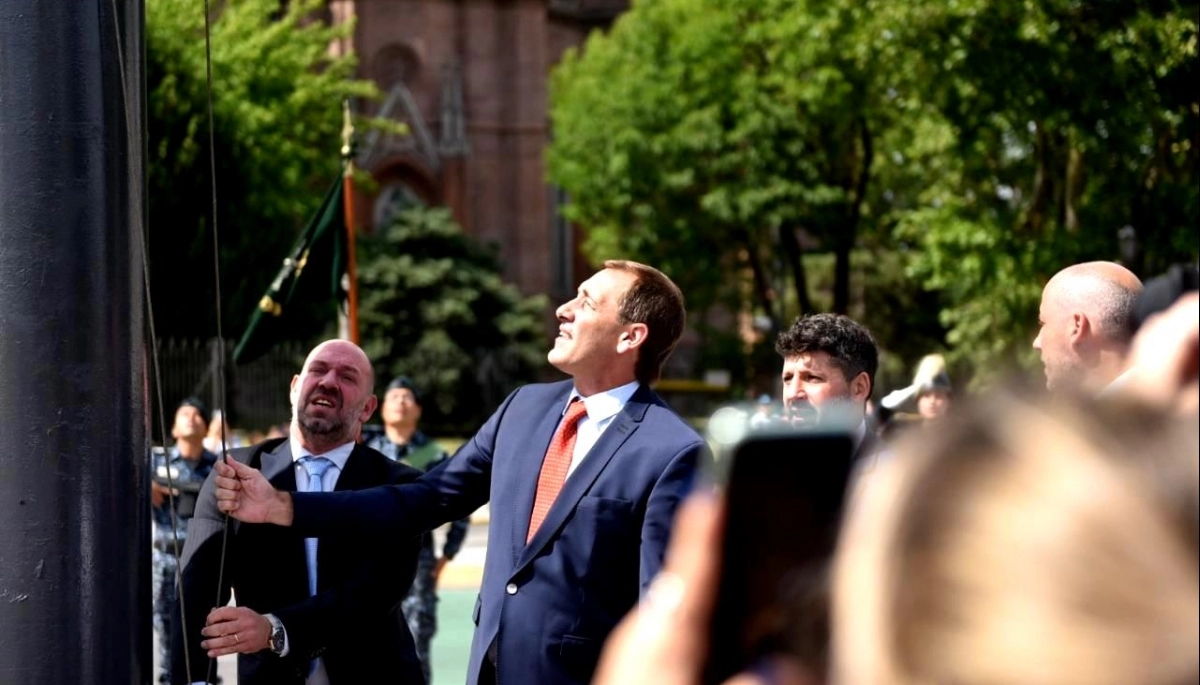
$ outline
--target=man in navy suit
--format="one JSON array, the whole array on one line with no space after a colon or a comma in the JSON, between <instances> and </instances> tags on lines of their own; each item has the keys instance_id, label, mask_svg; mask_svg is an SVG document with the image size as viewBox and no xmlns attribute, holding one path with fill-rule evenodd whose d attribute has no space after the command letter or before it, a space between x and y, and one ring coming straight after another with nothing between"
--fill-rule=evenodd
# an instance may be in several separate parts
<instances>
[{"instance_id":1,"label":"man in navy suit","mask_svg":"<svg viewBox=\"0 0 1200 685\"><path fill-rule=\"evenodd\" d=\"M580 286L576 297L556 310L561 325L548 361L572 377L569 381L524 386L511 394L472 439L448 462L410 485L324 495L275 492L256 470L234 463L217 464L219 507L239 519L294 526L304 534L328 535L352 526L406 536L467 515L490 500L490 533L483 581L475 612L476 629L470 657L468 683L511 685L588 683L604 640L619 619L632 608L660 569L675 509L690 487L697 464L707 453L703 439L654 394L649 387L680 338L685 320L684 298L673 282L656 269L634 262L611 261Z\"/></svg>"}]
</instances>

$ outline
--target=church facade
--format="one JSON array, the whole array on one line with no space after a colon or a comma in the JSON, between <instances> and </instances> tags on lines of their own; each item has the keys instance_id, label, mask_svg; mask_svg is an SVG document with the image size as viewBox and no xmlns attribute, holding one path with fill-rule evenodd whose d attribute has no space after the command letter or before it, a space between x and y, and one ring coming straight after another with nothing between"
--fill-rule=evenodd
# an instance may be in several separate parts
<instances>
[{"instance_id":1,"label":"church facade","mask_svg":"<svg viewBox=\"0 0 1200 685\"><path fill-rule=\"evenodd\" d=\"M330 0L328 7L332 22L355 21L353 36L336 50L352 49L359 57L359 76L374 81L384 93L384 100L362 105L364 113L405 122L411 135L401 137L370 132L360 137L357 160L378 182L378 192L357 197L360 228L368 231L385 223L394 211L410 203L447 206L468 234L498 247L507 278L527 294L545 293L555 301L572 293L589 268L578 255L576 231L557 212L565 198L546 180L544 150L551 136L548 116L550 71L568 47L580 45L591 30L607 26L628 4L627 0Z\"/></svg>"}]
</instances>

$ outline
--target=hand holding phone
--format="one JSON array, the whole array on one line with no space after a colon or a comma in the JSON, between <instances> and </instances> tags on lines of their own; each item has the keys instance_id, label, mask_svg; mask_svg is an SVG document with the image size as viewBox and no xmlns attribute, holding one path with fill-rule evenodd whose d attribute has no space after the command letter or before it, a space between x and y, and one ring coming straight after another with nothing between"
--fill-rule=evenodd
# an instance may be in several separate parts
<instances>
[{"instance_id":1,"label":"hand holding phone","mask_svg":"<svg viewBox=\"0 0 1200 685\"><path fill-rule=\"evenodd\" d=\"M712 617L708 655L702 678L705 685L716 685L774 655L790 655L812 671L823 671L828 638L828 597L827 574L851 472L854 441L851 431L826 428L804 430L778 429L746 435L732 450L725 483L726 509L716 601Z\"/></svg>"}]
</instances>

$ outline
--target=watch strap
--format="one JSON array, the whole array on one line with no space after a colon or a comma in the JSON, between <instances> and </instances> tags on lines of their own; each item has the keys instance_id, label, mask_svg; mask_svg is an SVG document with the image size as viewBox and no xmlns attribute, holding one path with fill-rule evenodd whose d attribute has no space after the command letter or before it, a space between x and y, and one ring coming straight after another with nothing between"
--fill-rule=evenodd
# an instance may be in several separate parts
<instances>
[{"instance_id":1,"label":"watch strap","mask_svg":"<svg viewBox=\"0 0 1200 685\"><path fill-rule=\"evenodd\" d=\"M284 656L287 646L286 631L280 619L272 614L266 614L265 616L271 625L271 631L268 643L272 652L278 656Z\"/></svg>"}]
</instances>

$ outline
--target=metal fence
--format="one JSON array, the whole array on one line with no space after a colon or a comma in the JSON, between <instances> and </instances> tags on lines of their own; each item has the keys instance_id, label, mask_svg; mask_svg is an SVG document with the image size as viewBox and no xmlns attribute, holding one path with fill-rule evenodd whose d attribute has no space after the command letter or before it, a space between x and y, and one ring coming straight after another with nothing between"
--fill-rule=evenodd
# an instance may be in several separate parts
<instances>
[{"instance_id":1,"label":"metal fence","mask_svg":"<svg viewBox=\"0 0 1200 685\"><path fill-rule=\"evenodd\" d=\"M181 400L191 396L199 397L212 409L222 409L230 428L239 431L265 431L272 425L288 421L291 415L288 394L290 380L301 368L307 352L303 345L286 343L277 345L260 358L246 364L236 365L232 362L233 340L224 344L225 402L220 396L219 374L222 350L218 340L168 340L159 340L158 357L164 414L161 423L154 370L150 369L149 403L152 409L150 432L155 445L171 441L170 432L175 410ZM160 426L165 426L167 433L164 440Z\"/></svg>"}]
</instances>

